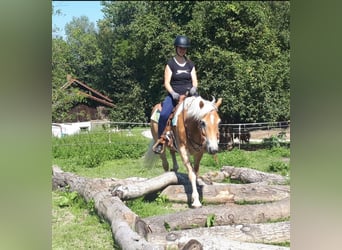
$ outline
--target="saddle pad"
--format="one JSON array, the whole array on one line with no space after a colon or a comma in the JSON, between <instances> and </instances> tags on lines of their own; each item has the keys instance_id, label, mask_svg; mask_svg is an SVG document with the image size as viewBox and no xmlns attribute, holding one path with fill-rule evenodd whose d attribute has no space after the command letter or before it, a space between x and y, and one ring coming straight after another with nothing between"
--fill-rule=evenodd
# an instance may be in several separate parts
<instances>
[{"instance_id":1,"label":"saddle pad","mask_svg":"<svg viewBox=\"0 0 342 250\"><path fill-rule=\"evenodd\" d=\"M150 118L153 121L157 123L158 123L160 116L161 109L160 111L160 109L156 109L152 114ZM177 120L178 114L177 116L175 115L172 120L172 126L176 126L177 122Z\"/></svg>"},{"instance_id":2,"label":"saddle pad","mask_svg":"<svg viewBox=\"0 0 342 250\"><path fill-rule=\"evenodd\" d=\"M160 110L159 109L155 109L155 110L152 114L150 118L151 120L157 123L158 123L160 115Z\"/></svg>"}]
</instances>

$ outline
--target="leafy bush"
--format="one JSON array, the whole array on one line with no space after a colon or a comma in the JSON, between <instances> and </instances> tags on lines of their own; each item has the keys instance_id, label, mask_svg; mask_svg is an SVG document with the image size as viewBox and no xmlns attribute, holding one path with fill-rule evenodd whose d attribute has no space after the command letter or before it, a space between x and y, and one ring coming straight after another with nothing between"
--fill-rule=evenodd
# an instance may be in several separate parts
<instances>
[{"instance_id":1,"label":"leafy bush","mask_svg":"<svg viewBox=\"0 0 342 250\"><path fill-rule=\"evenodd\" d=\"M288 148L284 147L272 147L269 151L272 155L282 157L290 157L290 150Z\"/></svg>"},{"instance_id":2,"label":"leafy bush","mask_svg":"<svg viewBox=\"0 0 342 250\"><path fill-rule=\"evenodd\" d=\"M277 161L272 162L269 166L269 167L268 171L271 172L278 173L282 175L287 175L289 171L289 164L287 164L283 162Z\"/></svg>"},{"instance_id":3,"label":"leafy bush","mask_svg":"<svg viewBox=\"0 0 342 250\"><path fill-rule=\"evenodd\" d=\"M264 144L266 148L276 148L281 146L279 137L272 135L274 136L272 136L268 138L263 139L263 144Z\"/></svg>"}]
</instances>

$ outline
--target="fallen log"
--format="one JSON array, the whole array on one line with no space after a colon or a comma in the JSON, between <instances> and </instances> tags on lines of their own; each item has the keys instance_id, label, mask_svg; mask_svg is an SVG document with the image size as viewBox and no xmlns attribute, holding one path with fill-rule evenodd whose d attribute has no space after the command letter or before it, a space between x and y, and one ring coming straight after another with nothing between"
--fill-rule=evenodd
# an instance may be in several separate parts
<instances>
[{"instance_id":1,"label":"fallen log","mask_svg":"<svg viewBox=\"0 0 342 250\"><path fill-rule=\"evenodd\" d=\"M195 210L189 209L185 211L163 216L156 216L142 219L128 208L118 197L114 197L111 193L112 187L118 184L124 187L149 183L149 179L139 179L131 178L126 180L89 178L81 177L71 173L64 172L54 165L53 170L52 184L54 188L63 187L68 186L70 191L76 191L87 201L94 200L95 209L99 215L109 222L111 226L113 237L118 245L123 249L164 249L174 245L177 242L168 240L164 242L150 242L148 239L160 233L168 233L168 230L181 229L204 226L208 216L215 215L215 226L265 222L266 221L289 217L289 198L274 203L253 205L239 205L231 204L227 205L207 206ZM289 249L287 248L274 248L274 246L269 245L246 243L234 241L219 236L206 238L194 237L187 235L179 238L174 249L193 249L194 246L198 249L222 249L228 246L232 249L263 249L267 250L280 249ZM188 183L188 180L182 175L171 173L163 176L160 180L175 182L174 177L178 178L176 182ZM141 188L143 194L151 191Z\"/></svg>"},{"instance_id":2,"label":"fallen log","mask_svg":"<svg viewBox=\"0 0 342 250\"><path fill-rule=\"evenodd\" d=\"M290 196L290 190L289 186L281 185L253 184L222 184L218 185L206 185L198 188L204 203L225 203L229 202L242 203L246 202L249 203L255 203L268 202L272 201L281 200ZM172 185L165 188L160 194L163 195L170 201L179 202L185 202L189 203L189 199L191 196L192 190L191 186L187 185Z\"/></svg>"},{"instance_id":3,"label":"fallen log","mask_svg":"<svg viewBox=\"0 0 342 250\"><path fill-rule=\"evenodd\" d=\"M130 185L147 180L147 178L136 177L132 177L124 179L110 178L90 178L82 177L79 180L79 176L69 172L65 172L61 170L58 166L54 165L53 167L52 165L52 172L53 176L52 181L52 189L55 190L59 188L63 188L67 186L69 184L66 182L72 182L72 179L77 179L79 181L76 181L77 185L84 184L86 184L82 182L84 181L89 184L91 182L92 184L98 186L95 188L106 190L110 188L114 185ZM83 188L81 185L79 188ZM75 185L74 188L76 188Z\"/></svg>"},{"instance_id":4,"label":"fallen log","mask_svg":"<svg viewBox=\"0 0 342 250\"><path fill-rule=\"evenodd\" d=\"M231 180L237 180L242 182L243 183L256 183L263 182L269 184L275 184L284 185L289 183L289 178L277 174L267 173L249 168L239 167L225 166L221 168L221 172L223 172L225 176L226 177L230 177Z\"/></svg>"},{"instance_id":5,"label":"fallen log","mask_svg":"<svg viewBox=\"0 0 342 250\"><path fill-rule=\"evenodd\" d=\"M173 172L166 172L161 175L141 182L126 185L118 184L117 184L112 187L112 192L111 190L112 195L117 196L121 199L126 200L135 198L140 197L146 194L158 191L162 189L171 184L177 184L178 180L177 175Z\"/></svg>"},{"instance_id":6,"label":"fallen log","mask_svg":"<svg viewBox=\"0 0 342 250\"><path fill-rule=\"evenodd\" d=\"M196 227L205 227L208 216L215 215L215 226L224 225L259 223L264 223L269 221L284 220L290 217L290 198L286 198L282 200L269 203L250 205L239 205L231 203L228 203L224 205L210 205L195 209L190 209L171 214L147 217L144 220L150 228L153 233L158 233L167 232L167 230L171 230L190 229Z\"/></svg>"},{"instance_id":7,"label":"fallen log","mask_svg":"<svg viewBox=\"0 0 342 250\"><path fill-rule=\"evenodd\" d=\"M173 231L165 233L153 233L148 236L149 241L158 244L167 244L167 242L173 241L178 242L181 238L186 239L196 239L202 242L209 238L216 238L225 239L225 241L230 240L244 242L268 244L275 244L279 243L290 242L290 221L285 221L283 222L270 223L250 224L240 224L234 225L218 226L202 228L198 228L183 230Z\"/></svg>"},{"instance_id":8,"label":"fallen log","mask_svg":"<svg viewBox=\"0 0 342 250\"><path fill-rule=\"evenodd\" d=\"M75 174L64 172L54 165L53 170L53 183L57 184L61 187L68 186L70 191L75 191L81 195L86 201L94 200L94 205L98 215L104 218L111 226L113 237L118 245L123 249L147 249L145 250L153 249L157 250L165 249L161 246L149 242L143 237L147 235L140 235L131 229L134 228L141 228L141 219L134 213L117 197L113 197L107 190L108 186L108 182L102 182L98 179L92 179L75 175Z\"/></svg>"},{"instance_id":9,"label":"fallen log","mask_svg":"<svg viewBox=\"0 0 342 250\"><path fill-rule=\"evenodd\" d=\"M222 250L220 249L237 250L287 250L291 249L288 247L284 247L272 245L263 244L255 243L240 242L236 241L228 240L223 237L208 237L204 238L200 237L200 238L193 239L190 241L194 241L201 245L199 248L198 245L195 245L185 246L182 248L178 248L184 250L190 250L198 249L200 250L205 249ZM189 243L188 239L186 237L179 239L178 246L182 246L184 241L185 242ZM174 249L170 247L169 247L169 249Z\"/></svg>"}]
</instances>

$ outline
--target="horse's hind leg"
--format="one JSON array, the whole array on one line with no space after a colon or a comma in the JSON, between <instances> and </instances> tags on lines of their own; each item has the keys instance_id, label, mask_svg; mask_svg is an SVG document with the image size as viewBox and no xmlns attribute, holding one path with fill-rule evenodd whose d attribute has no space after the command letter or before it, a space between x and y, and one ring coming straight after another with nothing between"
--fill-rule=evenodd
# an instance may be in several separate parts
<instances>
[{"instance_id":1,"label":"horse's hind leg","mask_svg":"<svg viewBox=\"0 0 342 250\"><path fill-rule=\"evenodd\" d=\"M175 151L171 150L170 149L171 158L172 156L173 167L173 171L176 172L177 172L179 167L177 161Z\"/></svg>"},{"instance_id":2,"label":"horse's hind leg","mask_svg":"<svg viewBox=\"0 0 342 250\"><path fill-rule=\"evenodd\" d=\"M160 157L162 161L162 165L165 172L168 172L169 170L169 164L166 157L165 150L164 151L164 152L160 154Z\"/></svg>"}]
</instances>

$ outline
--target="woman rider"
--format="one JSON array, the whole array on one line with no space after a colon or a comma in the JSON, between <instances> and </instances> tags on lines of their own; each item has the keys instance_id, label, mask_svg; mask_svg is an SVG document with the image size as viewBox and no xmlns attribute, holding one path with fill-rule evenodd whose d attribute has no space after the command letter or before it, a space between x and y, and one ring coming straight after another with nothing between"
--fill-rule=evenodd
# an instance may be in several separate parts
<instances>
[{"instance_id":1,"label":"woman rider","mask_svg":"<svg viewBox=\"0 0 342 250\"><path fill-rule=\"evenodd\" d=\"M185 54L190 46L190 41L188 37L184 36L178 35L175 39L174 43L176 54L175 56L169 59L165 67L164 74L164 86L168 93L162 104L162 108L159 119L158 124L158 144L153 147L153 152L160 154L163 150L163 145L165 142L164 138L161 138L163 133L166 126L167 121L173 109L177 104L181 95L185 95L190 89L189 95L197 95L197 89L198 83L197 76L194 63L186 58Z\"/></svg>"}]
</instances>

